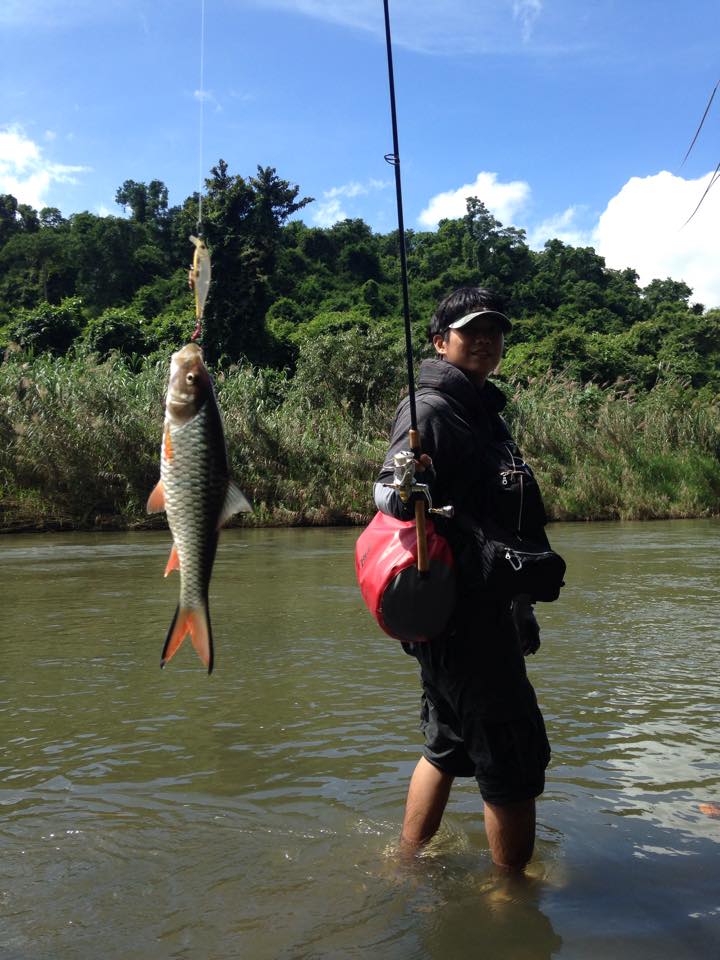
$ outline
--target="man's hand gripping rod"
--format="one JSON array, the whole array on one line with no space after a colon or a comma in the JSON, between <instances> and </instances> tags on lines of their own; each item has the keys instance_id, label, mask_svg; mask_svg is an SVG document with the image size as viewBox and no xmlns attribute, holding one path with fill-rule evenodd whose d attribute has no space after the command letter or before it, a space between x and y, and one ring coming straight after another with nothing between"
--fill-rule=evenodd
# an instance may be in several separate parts
<instances>
[{"instance_id":1,"label":"man's hand gripping rod","mask_svg":"<svg viewBox=\"0 0 720 960\"><path fill-rule=\"evenodd\" d=\"M416 482L415 474L418 462L413 452L409 450L400 452L394 455L394 481L383 485L395 490L404 504L408 502L414 493L420 495L415 501L415 518L417 533L417 544L418 550L417 569L419 573L426 573L429 569L425 521L426 513L426 507L428 513L450 518L454 515L454 509L451 505L439 508L433 508L429 484Z\"/></svg>"}]
</instances>

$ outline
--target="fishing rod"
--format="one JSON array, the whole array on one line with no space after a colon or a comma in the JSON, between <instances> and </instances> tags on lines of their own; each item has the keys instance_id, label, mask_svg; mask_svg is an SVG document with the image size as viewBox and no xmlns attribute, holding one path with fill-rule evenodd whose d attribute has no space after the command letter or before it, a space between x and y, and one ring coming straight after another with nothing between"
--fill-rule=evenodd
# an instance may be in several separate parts
<instances>
[{"instance_id":1,"label":"fishing rod","mask_svg":"<svg viewBox=\"0 0 720 960\"><path fill-rule=\"evenodd\" d=\"M398 230L405 338L410 418L409 445L413 455L413 462L405 464L407 481L397 484L401 496L406 500L413 487L425 487L414 483L414 467L421 452L420 438L417 426L417 422L408 283L406 246L403 211L401 173L393 63L389 5L389 0L384 0L384 14L393 141L393 152L385 155L385 160L394 168L397 206ZM415 503L415 516L417 536L417 571L425 574L429 568L427 548L425 498L418 498Z\"/></svg>"}]
</instances>

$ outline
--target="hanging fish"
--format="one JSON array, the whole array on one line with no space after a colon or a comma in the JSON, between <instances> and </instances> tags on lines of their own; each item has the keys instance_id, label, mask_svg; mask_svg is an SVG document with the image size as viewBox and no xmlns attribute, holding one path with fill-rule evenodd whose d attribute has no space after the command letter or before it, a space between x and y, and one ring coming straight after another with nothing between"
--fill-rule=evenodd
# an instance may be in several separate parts
<instances>
[{"instance_id":1,"label":"hanging fish","mask_svg":"<svg viewBox=\"0 0 720 960\"><path fill-rule=\"evenodd\" d=\"M161 668L169 661L189 633L194 648L211 673L213 666L213 643L208 606L208 590L221 526L235 513L252 510L248 501L230 478L222 423L210 375L203 361L202 349L192 342L172 355L166 402L161 457L161 478L148 499L147 508L148 513L165 511L173 538L173 544L164 576L177 569L180 573L180 598L161 656Z\"/></svg>"},{"instance_id":2,"label":"hanging fish","mask_svg":"<svg viewBox=\"0 0 720 960\"><path fill-rule=\"evenodd\" d=\"M209 252L204 240L191 235L190 240L195 246L193 261L189 276L190 285L195 295L196 320L199 324L203 318L205 305L208 296L211 280L211 262Z\"/></svg>"}]
</instances>

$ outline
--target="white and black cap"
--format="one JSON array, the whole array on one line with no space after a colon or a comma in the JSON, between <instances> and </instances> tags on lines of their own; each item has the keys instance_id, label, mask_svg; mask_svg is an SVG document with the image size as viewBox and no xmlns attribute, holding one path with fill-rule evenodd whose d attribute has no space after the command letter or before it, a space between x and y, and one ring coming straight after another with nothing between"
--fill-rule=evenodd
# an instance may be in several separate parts
<instances>
[{"instance_id":1,"label":"white and black cap","mask_svg":"<svg viewBox=\"0 0 720 960\"><path fill-rule=\"evenodd\" d=\"M487 317L496 321L504 333L509 332L512 328L511 321L503 314L498 311L489 309L482 309L467 314L454 321L448 325L448 329L459 329L465 326L477 317Z\"/></svg>"}]
</instances>

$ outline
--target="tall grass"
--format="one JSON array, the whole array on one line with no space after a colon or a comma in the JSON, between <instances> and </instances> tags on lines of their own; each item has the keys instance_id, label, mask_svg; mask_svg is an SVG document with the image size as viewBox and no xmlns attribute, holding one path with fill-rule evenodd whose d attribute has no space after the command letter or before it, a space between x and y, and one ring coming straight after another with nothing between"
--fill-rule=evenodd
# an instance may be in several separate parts
<instances>
[{"instance_id":1,"label":"tall grass","mask_svg":"<svg viewBox=\"0 0 720 960\"><path fill-rule=\"evenodd\" d=\"M714 516L720 512L720 405L705 395L695 393L680 381L662 382L649 392L636 393L625 384L602 389L594 384L583 385L551 375L513 391L507 412L527 459L533 464L540 480L549 514L554 519L642 519Z\"/></svg>"},{"instance_id":2,"label":"tall grass","mask_svg":"<svg viewBox=\"0 0 720 960\"><path fill-rule=\"evenodd\" d=\"M67 528L127 528L164 522L145 514L145 499L158 477L164 391L169 363L139 362L132 367L116 356L102 363L91 356L57 359L9 355L0 367L0 530ZM619 387L604 389L550 376L522 387L509 385L508 415L517 438L541 480L549 514L556 519L613 519L707 516L720 512L720 408L678 383L662 383L649 393L636 395ZM349 332L328 378L326 348L317 343L292 379L276 371L239 366L215 375L233 475L255 506L254 514L237 522L260 524L360 523L372 515L371 483L385 452L387 433L402 379L402 361L378 350L377 369L369 367L355 380L342 366L353 371L360 342Z\"/></svg>"}]
</instances>

